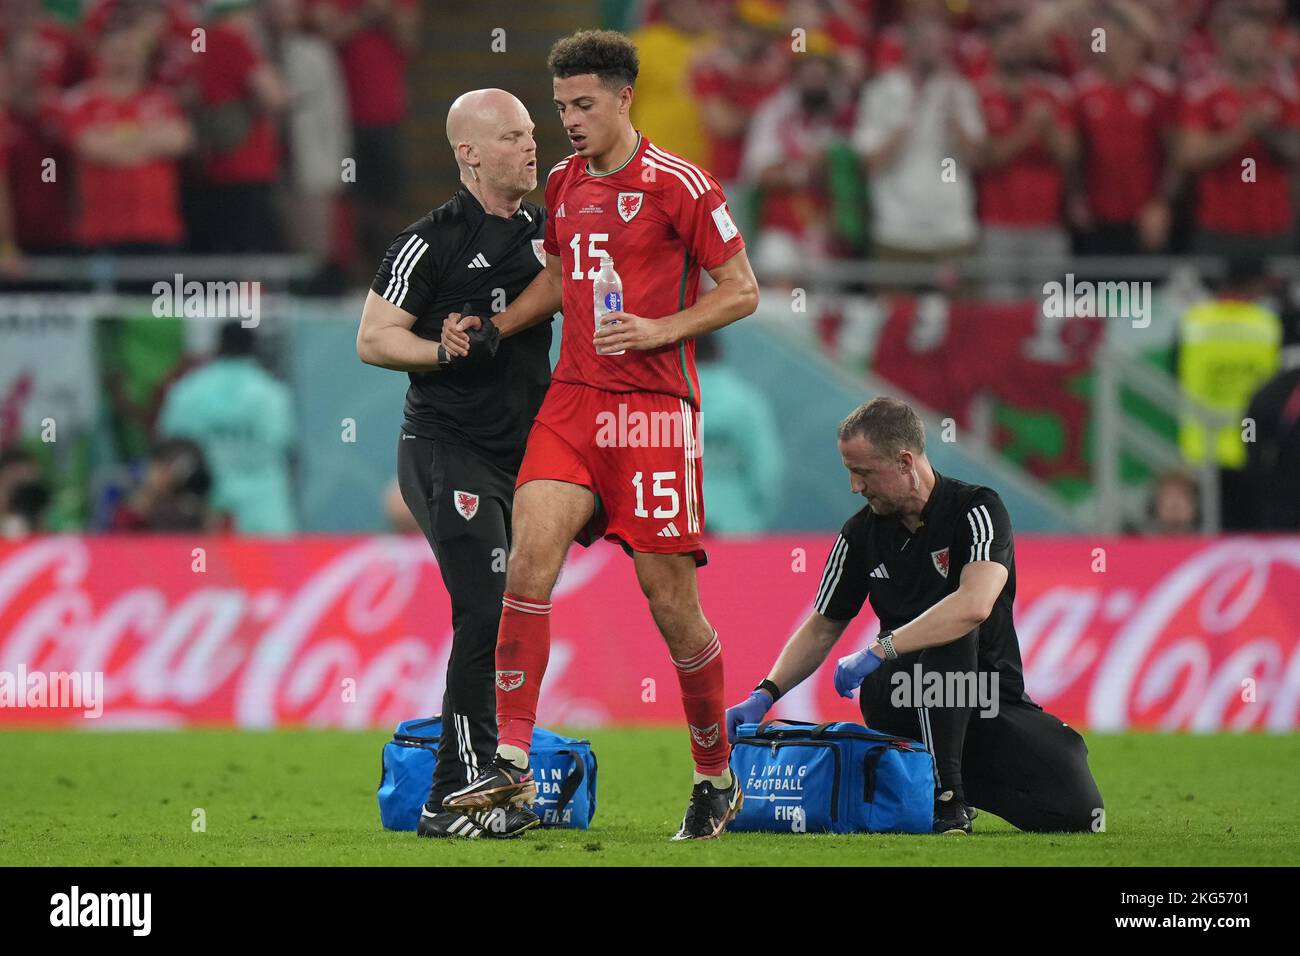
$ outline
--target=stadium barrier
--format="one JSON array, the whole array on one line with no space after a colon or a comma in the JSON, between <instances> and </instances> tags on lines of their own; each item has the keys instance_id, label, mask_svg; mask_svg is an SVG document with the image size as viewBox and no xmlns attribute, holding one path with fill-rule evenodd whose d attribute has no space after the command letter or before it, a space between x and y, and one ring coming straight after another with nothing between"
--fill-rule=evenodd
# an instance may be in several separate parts
<instances>
[{"instance_id":1,"label":"stadium barrier","mask_svg":"<svg viewBox=\"0 0 1300 956\"><path fill-rule=\"evenodd\" d=\"M448 599L422 537L313 536L276 541L223 538L54 536L0 544L0 725L40 722L90 727L221 725L260 728L293 725L376 728L438 710L451 635ZM1019 540L1017 620L1030 694L1073 726L1099 730L1296 730L1300 713L1300 539L1279 537L1158 539L1027 537ZM680 701L671 663L652 624L629 562L618 548L603 542L588 550L574 549L555 594L553 648L538 718L548 727L679 723ZM728 683L737 699L765 673L785 640L808 613L834 536L821 533L713 542L702 580L704 607L723 640ZM855 703L836 697L829 678L835 657L864 645L878 630L868 605L818 674L783 698L773 715L821 721L856 719ZM55 699L15 698L53 675L102 674L102 714L95 720Z\"/></svg>"}]
</instances>

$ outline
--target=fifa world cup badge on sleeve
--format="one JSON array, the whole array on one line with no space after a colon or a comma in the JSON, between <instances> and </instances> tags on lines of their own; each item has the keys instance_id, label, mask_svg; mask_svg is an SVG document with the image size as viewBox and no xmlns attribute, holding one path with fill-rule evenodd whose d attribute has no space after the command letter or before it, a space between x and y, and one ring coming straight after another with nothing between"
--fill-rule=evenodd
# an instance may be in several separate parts
<instances>
[{"instance_id":1,"label":"fifa world cup badge on sleeve","mask_svg":"<svg viewBox=\"0 0 1300 956\"><path fill-rule=\"evenodd\" d=\"M738 234L738 230L730 216L725 203L713 210L712 215L716 226L724 242L729 241Z\"/></svg>"}]
</instances>

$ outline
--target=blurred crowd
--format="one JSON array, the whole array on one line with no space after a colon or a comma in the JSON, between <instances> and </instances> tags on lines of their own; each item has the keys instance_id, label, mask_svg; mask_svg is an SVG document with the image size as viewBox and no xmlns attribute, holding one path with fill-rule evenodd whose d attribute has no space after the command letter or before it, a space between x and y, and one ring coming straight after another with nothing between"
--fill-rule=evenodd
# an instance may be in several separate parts
<instances>
[{"instance_id":1,"label":"blurred crowd","mask_svg":"<svg viewBox=\"0 0 1300 956\"><path fill-rule=\"evenodd\" d=\"M1205 254L1227 263L1227 277L1180 312L1177 347L1166 370L1186 393L1230 422L1212 435L1190 420L1173 423L1185 467L1156 477L1142 530L1180 534L1200 528L1202 463L1218 471L1224 529L1300 529L1300 305L1261 282L1264 257L1296 253L1300 154L1300 28L1284 0L643 0L631 31L642 58L632 120L660 145L708 168L724 185L758 271L769 283L794 278L812 262L842 259L921 264L983 256L981 301L1024 301L1039 293L1011 263L1033 262L1058 277L1070 255ZM402 224L402 129L408 115L407 73L424 4L402 0L0 0L0 280L30 255L76 252L304 252L327 264L321 275L337 279L346 260L364 270ZM294 531L292 401L286 385L255 359L251 334L229 326L205 362L180 351L135 399L105 368L119 460L134 462L89 495L86 525L94 530L210 529L272 534ZM705 419L711 530L727 533L762 531L780 505L782 462L770 407L703 344L699 357L713 411ZM0 404L0 536L37 530L58 499L39 457L19 449L5 415L21 401L17 383ZM948 408L925 374L947 375L922 348L897 384L936 408ZM1085 444L1087 405L1079 405L1077 445ZM395 526L410 517L389 508Z\"/></svg>"},{"instance_id":2,"label":"blurred crowd","mask_svg":"<svg viewBox=\"0 0 1300 956\"><path fill-rule=\"evenodd\" d=\"M396 230L393 205L401 195L401 127L407 113L406 67L418 35L419 0L90 0L62 4L62 16L38 0L0 0L0 270L20 270L22 255L94 251L250 253L297 251L328 261L347 257L349 248L383 248Z\"/></svg>"},{"instance_id":3,"label":"blurred crowd","mask_svg":"<svg viewBox=\"0 0 1300 956\"><path fill-rule=\"evenodd\" d=\"M769 276L809 259L855 256L922 261L981 253L995 262L1029 256L1048 260L1074 253L1126 255L1148 252L1185 252L1254 257L1292 253L1297 249L1293 210L1300 153L1300 33L1283 0L707 0L656 0L636 34L643 64L633 118L657 143L711 169L725 185L752 191L759 234L751 255Z\"/></svg>"}]
</instances>

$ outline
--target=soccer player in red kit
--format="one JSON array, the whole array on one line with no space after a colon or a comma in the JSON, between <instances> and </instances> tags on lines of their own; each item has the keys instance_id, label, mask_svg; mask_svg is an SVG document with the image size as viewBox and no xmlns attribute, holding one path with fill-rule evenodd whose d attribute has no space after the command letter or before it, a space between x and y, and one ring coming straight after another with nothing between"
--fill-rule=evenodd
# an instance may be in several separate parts
<instances>
[{"instance_id":1,"label":"soccer player in red kit","mask_svg":"<svg viewBox=\"0 0 1300 956\"><path fill-rule=\"evenodd\" d=\"M443 346L454 356L468 353L467 329L492 321L504 337L564 310L560 358L532 429L517 481L507 579L497 643L497 758L478 778L443 802L451 810L529 802L537 792L527 761L540 687L549 656L551 595L571 540L587 543L598 535L618 541L632 557L640 585L677 669L695 766L695 784L677 840L717 837L739 808L743 794L728 766L721 645L700 606L695 568L704 563L701 455L697 431L700 396L692 340L754 312L758 287L721 189L710 173L653 145L628 119L639 62L635 46L619 32L585 30L557 42L550 53L554 102L575 152L554 166L547 181L546 267L517 299L491 320L453 315L444 326ZM593 282L608 256L622 279L625 310L610 312L596 330ZM698 295L701 269L711 276L717 287ZM648 434L624 426L638 421L651 423Z\"/></svg>"}]
</instances>

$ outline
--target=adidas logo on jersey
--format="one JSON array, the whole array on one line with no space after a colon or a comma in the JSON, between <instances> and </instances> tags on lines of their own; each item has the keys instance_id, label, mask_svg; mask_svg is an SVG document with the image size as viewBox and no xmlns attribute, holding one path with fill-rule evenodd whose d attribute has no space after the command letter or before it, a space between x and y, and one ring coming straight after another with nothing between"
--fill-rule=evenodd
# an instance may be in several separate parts
<instances>
[{"instance_id":1,"label":"adidas logo on jersey","mask_svg":"<svg viewBox=\"0 0 1300 956\"><path fill-rule=\"evenodd\" d=\"M680 537L680 533L673 522L671 522L657 533L657 536L664 537Z\"/></svg>"},{"instance_id":2,"label":"adidas logo on jersey","mask_svg":"<svg viewBox=\"0 0 1300 956\"><path fill-rule=\"evenodd\" d=\"M890 577L884 564L882 563L869 573L869 577L880 579L887 579Z\"/></svg>"},{"instance_id":3,"label":"adidas logo on jersey","mask_svg":"<svg viewBox=\"0 0 1300 956\"><path fill-rule=\"evenodd\" d=\"M491 266L480 251L469 264L468 268L472 269L479 268L486 268Z\"/></svg>"},{"instance_id":4,"label":"adidas logo on jersey","mask_svg":"<svg viewBox=\"0 0 1300 956\"><path fill-rule=\"evenodd\" d=\"M556 218L565 218L566 216L565 204L562 202L559 207L556 213Z\"/></svg>"}]
</instances>

